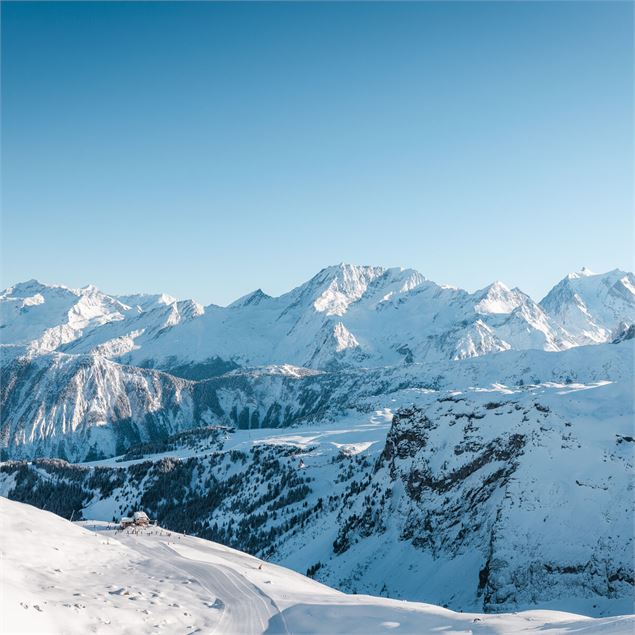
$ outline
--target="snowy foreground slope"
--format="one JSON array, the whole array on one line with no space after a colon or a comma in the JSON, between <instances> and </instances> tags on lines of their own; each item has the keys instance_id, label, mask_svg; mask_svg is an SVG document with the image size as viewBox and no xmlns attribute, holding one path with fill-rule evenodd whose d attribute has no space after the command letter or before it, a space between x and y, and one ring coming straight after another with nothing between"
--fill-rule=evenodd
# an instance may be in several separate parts
<instances>
[{"instance_id":1,"label":"snowy foreground slope","mask_svg":"<svg viewBox=\"0 0 635 635\"><path fill-rule=\"evenodd\" d=\"M410 603L369 596L343 594L286 569L217 544L153 528L136 534L111 531L106 524L85 523L86 529L32 507L0 498L0 521L2 559L0 625L3 633L111 633L115 634L162 633L227 633L231 634L272 633L449 633L500 634L549 632L555 635L571 633L631 634L635 626L634 616L594 619L561 612L543 611L493 615L457 613L429 604Z\"/></svg>"}]
</instances>

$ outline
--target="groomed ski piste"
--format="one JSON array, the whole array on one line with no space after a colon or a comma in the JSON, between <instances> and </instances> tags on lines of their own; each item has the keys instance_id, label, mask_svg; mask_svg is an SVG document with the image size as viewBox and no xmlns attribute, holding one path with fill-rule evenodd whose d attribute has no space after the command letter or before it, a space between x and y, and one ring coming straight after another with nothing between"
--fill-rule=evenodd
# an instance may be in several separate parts
<instances>
[{"instance_id":1,"label":"groomed ski piste","mask_svg":"<svg viewBox=\"0 0 635 635\"><path fill-rule=\"evenodd\" d=\"M110 523L88 521L76 524L28 505L0 498L0 549L2 554L0 625L1 633L85 634L90 633L136 634L149 633L271 634L312 633L372 634L377 633L459 634L572 633L631 634L635 629L635 616L623 616L595 619L569 613L541 610L504 614L458 613L433 605L342 593L299 574L213 542L170 532L157 527L121 531Z\"/></svg>"}]
</instances>

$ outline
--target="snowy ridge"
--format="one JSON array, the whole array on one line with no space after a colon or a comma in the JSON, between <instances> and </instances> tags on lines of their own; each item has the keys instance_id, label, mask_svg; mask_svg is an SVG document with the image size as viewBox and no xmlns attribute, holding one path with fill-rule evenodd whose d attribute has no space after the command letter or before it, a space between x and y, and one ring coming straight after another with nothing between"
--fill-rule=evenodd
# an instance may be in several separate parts
<instances>
[{"instance_id":1,"label":"snowy ridge","mask_svg":"<svg viewBox=\"0 0 635 635\"><path fill-rule=\"evenodd\" d=\"M632 387L616 384L562 387L536 391L493 391L456 393L430 404L409 407L397 413L384 448L369 481L339 519L340 530L333 549L340 555L325 566L324 579L349 589L341 572L355 568L364 580L376 580L367 590L374 592L384 583L390 595L399 595L414 587L430 601L466 607L478 605L491 612L532 605L554 606L573 611L585 604L585 611L627 612L633 611L634 551L632 525L635 514L631 495L633 458L630 436L633 418ZM397 556L387 556L399 541L408 545L410 566L391 582L378 571ZM454 577L459 569L464 582L457 590ZM594 466L591 457L598 453L604 458Z\"/></svg>"},{"instance_id":2,"label":"snowy ridge","mask_svg":"<svg viewBox=\"0 0 635 635\"><path fill-rule=\"evenodd\" d=\"M0 304L3 329L2 336L2 343L27 346L31 355L50 352L79 337L86 331L114 320L121 320L128 307L115 299L102 293L94 287L86 287L82 289L73 289L63 286L45 286L34 279L11 287L0 293Z\"/></svg>"},{"instance_id":3,"label":"snowy ridge","mask_svg":"<svg viewBox=\"0 0 635 635\"><path fill-rule=\"evenodd\" d=\"M633 274L616 269L605 274L595 274L584 267L580 272L570 274L551 290L540 304L545 310L556 318L568 331L576 334L578 343L583 344L603 342L609 341L611 333L620 322L633 323L633 309L635 302L635 278Z\"/></svg>"},{"instance_id":4,"label":"snowy ridge","mask_svg":"<svg viewBox=\"0 0 635 635\"><path fill-rule=\"evenodd\" d=\"M46 285L34 280L11 287L0 293L0 318L2 326L1 342L7 356L26 354L31 357L55 351L82 352L95 352L104 356L116 358L139 346L145 339L149 339L182 322L200 316L204 311L202 306L191 300L180 302L164 294L117 297L104 294L93 286L76 289L60 286ZM11 348L15 349L15 355L11 355Z\"/></svg>"}]
</instances>

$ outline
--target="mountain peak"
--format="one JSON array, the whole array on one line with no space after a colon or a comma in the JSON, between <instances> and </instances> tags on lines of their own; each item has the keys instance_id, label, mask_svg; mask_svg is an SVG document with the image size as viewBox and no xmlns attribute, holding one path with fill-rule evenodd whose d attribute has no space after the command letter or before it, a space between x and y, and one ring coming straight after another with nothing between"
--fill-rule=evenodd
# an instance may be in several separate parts
<instances>
[{"instance_id":1,"label":"mountain peak","mask_svg":"<svg viewBox=\"0 0 635 635\"><path fill-rule=\"evenodd\" d=\"M32 278L23 282L20 282L13 285L0 292L0 297L7 298L11 297L18 298L24 298L53 289L60 289L66 291L73 291L64 285L51 285L43 283L36 279Z\"/></svg>"},{"instance_id":2,"label":"mountain peak","mask_svg":"<svg viewBox=\"0 0 635 635\"><path fill-rule=\"evenodd\" d=\"M314 301L313 305L316 311L330 315L344 315L349 305L361 298L372 281L385 273L386 269L382 267L362 266L341 263L337 265L328 267L319 272L308 284L317 287L319 295Z\"/></svg>"},{"instance_id":3,"label":"mountain peak","mask_svg":"<svg viewBox=\"0 0 635 635\"><path fill-rule=\"evenodd\" d=\"M495 281L483 289L475 292L474 296L480 300L475 307L475 311L480 314L509 314L526 300L527 296L517 289L511 290L502 281Z\"/></svg>"},{"instance_id":4,"label":"mountain peak","mask_svg":"<svg viewBox=\"0 0 635 635\"><path fill-rule=\"evenodd\" d=\"M575 279L593 276L598 275L587 267L583 266L580 270L576 272L572 272L567 275L567 279Z\"/></svg>"},{"instance_id":5,"label":"mountain peak","mask_svg":"<svg viewBox=\"0 0 635 635\"><path fill-rule=\"evenodd\" d=\"M95 294L100 293L100 290L96 286L92 284L89 284L82 287L79 290L80 294Z\"/></svg>"},{"instance_id":6,"label":"mountain peak","mask_svg":"<svg viewBox=\"0 0 635 635\"><path fill-rule=\"evenodd\" d=\"M487 294L496 293L509 293L510 289L505 283L499 280L497 280L488 285L485 289Z\"/></svg>"},{"instance_id":7,"label":"mountain peak","mask_svg":"<svg viewBox=\"0 0 635 635\"><path fill-rule=\"evenodd\" d=\"M250 305L257 305L264 301L271 299L271 296L263 292L261 288L258 289L239 298L229 305L228 304L228 308L233 308L242 307Z\"/></svg>"},{"instance_id":8,"label":"mountain peak","mask_svg":"<svg viewBox=\"0 0 635 635\"><path fill-rule=\"evenodd\" d=\"M591 288L597 284L613 284L625 276L632 275L618 268L602 273L594 272L587 267L582 267L579 271L570 273L557 284L553 289L557 289L563 286L572 286L577 288L581 285L584 286L591 285Z\"/></svg>"},{"instance_id":9,"label":"mountain peak","mask_svg":"<svg viewBox=\"0 0 635 635\"><path fill-rule=\"evenodd\" d=\"M373 277L380 275L386 271L385 267L368 265L360 265L342 262L324 268L316 275L326 277L335 276L337 277L342 276L347 277L369 275Z\"/></svg>"}]
</instances>

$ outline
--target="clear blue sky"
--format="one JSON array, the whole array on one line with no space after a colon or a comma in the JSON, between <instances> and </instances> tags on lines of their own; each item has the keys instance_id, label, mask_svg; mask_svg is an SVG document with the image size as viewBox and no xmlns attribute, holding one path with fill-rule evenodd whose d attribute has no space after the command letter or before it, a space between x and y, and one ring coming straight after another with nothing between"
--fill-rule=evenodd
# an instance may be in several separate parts
<instances>
[{"instance_id":1,"label":"clear blue sky","mask_svg":"<svg viewBox=\"0 0 635 635\"><path fill-rule=\"evenodd\" d=\"M2 286L32 277L79 287L92 282L107 292L158 291L224 304L257 287L276 295L308 279L323 266L340 262L415 267L430 279L475 289L499 278L538 297L563 275L584 265L596 270L633 267L633 7L631 2L259 4L187 3L2 3Z\"/></svg>"}]
</instances>

